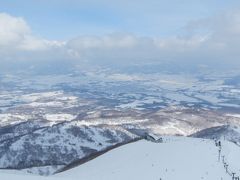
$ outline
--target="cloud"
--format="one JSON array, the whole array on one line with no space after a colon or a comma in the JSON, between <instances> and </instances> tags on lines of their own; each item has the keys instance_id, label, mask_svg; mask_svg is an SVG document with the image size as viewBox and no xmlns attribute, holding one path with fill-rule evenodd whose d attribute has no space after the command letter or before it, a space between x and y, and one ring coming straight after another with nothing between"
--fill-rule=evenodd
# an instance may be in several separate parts
<instances>
[{"instance_id":1,"label":"cloud","mask_svg":"<svg viewBox=\"0 0 240 180\"><path fill-rule=\"evenodd\" d=\"M30 29L26 23L22 18L15 18L7 14L1 13L0 16L0 22L1 26L0 33L0 42L1 46L4 46L11 45L20 41L21 41L24 36L25 35L30 33Z\"/></svg>"},{"instance_id":2,"label":"cloud","mask_svg":"<svg viewBox=\"0 0 240 180\"><path fill-rule=\"evenodd\" d=\"M156 63L166 61L176 63L184 63L189 65L194 64L240 64L239 60L240 52L238 47L240 47L240 11L235 11L224 13L214 17L211 17L191 22L184 27L184 33L171 37L160 38L158 37L140 37L133 34L123 33L115 33L102 36L81 36L65 41L53 41L38 37L33 34L30 27L24 19L20 17L15 17L4 13L0 13L0 52L2 64L8 62L16 63L18 61L28 61L32 66L37 60L39 64L55 64L64 61L64 65L68 63L72 65L80 65L83 63L95 64L126 65L142 63Z\"/></svg>"},{"instance_id":3,"label":"cloud","mask_svg":"<svg viewBox=\"0 0 240 180\"><path fill-rule=\"evenodd\" d=\"M12 48L16 50L27 50L44 49L46 45L47 42L43 40L35 38L36 37L32 36L30 27L27 24L22 18L18 17L14 17L4 13L0 13L0 27L1 25L0 32L0 47L5 49L8 48Z\"/></svg>"},{"instance_id":4,"label":"cloud","mask_svg":"<svg viewBox=\"0 0 240 180\"><path fill-rule=\"evenodd\" d=\"M114 34L101 37L82 37L76 38L67 42L68 47L80 57L89 61L97 62L131 64L142 63L146 63L166 61L191 65L199 64L201 65L208 64L217 67L217 65L228 66L232 66L240 65L240 59L239 61L240 52L238 47L240 47L240 10L234 10L211 17L189 22L184 28L184 32L175 36L162 38L156 37L139 37L132 34Z\"/></svg>"},{"instance_id":5,"label":"cloud","mask_svg":"<svg viewBox=\"0 0 240 180\"><path fill-rule=\"evenodd\" d=\"M229 11L215 16L203 19L189 23L186 27L186 32L189 34L199 34L203 37L205 33L207 38L201 43L201 45L195 52L196 55L203 55L209 61L228 64L236 64L240 65L239 55L240 55L239 47L240 45L240 9Z\"/></svg>"},{"instance_id":6,"label":"cloud","mask_svg":"<svg viewBox=\"0 0 240 180\"><path fill-rule=\"evenodd\" d=\"M20 17L15 17L5 13L0 13L0 47L1 65L4 66L3 62L4 63L10 63L8 64L14 63L17 61L27 61L39 59L45 60L44 59L58 58L53 56L55 54L55 50L63 46L64 42L56 41L52 41L35 36L32 32L30 27L24 19Z\"/></svg>"}]
</instances>

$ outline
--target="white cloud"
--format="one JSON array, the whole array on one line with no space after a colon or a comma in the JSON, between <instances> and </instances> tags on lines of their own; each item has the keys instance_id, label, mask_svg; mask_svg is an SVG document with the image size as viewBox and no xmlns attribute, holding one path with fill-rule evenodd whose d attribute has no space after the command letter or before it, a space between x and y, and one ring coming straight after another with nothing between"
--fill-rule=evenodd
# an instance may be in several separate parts
<instances>
[{"instance_id":1,"label":"white cloud","mask_svg":"<svg viewBox=\"0 0 240 180\"><path fill-rule=\"evenodd\" d=\"M0 50L1 60L34 60L36 59L44 62L62 60L70 61L72 60L76 63L87 62L96 64L101 63L105 63L114 64L119 63L123 64L136 63L147 63L152 61L156 62L164 60L165 61L171 60L192 63L199 62L202 64L212 62L239 63L240 52L238 47L240 46L240 11L234 11L213 17L192 22L186 26L184 35L179 35L174 37L162 38L138 37L132 34L111 34L103 36L82 36L69 40L65 42L61 41L52 41L37 37L31 32L31 29L25 20L19 17L14 17L4 13L0 13Z\"/></svg>"},{"instance_id":2,"label":"white cloud","mask_svg":"<svg viewBox=\"0 0 240 180\"><path fill-rule=\"evenodd\" d=\"M130 48L136 45L137 44L137 40L134 36L127 34L110 34L112 35L107 35L102 37L90 36L85 36L79 37L69 41L68 43L71 48L75 49L79 49L98 48Z\"/></svg>"},{"instance_id":3,"label":"white cloud","mask_svg":"<svg viewBox=\"0 0 240 180\"><path fill-rule=\"evenodd\" d=\"M0 45L2 46L6 46L14 44L16 44L21 41L25 38L25 36L30 34L30 29L25 21L21 18L13 17L7 14L3 13L1 13L0 16Z\"/></svg>"},{"instance_id":4,"label":"white cloud","mask_svg":"<svg viewBox=\"0 0 240 180\"><path fill-rule=\"evenodd\" d=\"M31 29L23 18L19 17L14 17L9 15L5 13L0 13L0 46L3 52L4 51L33 51L37 50L35 51L45 50L52 46L54 46L58 44L58 43L39 38L32 35Z\"/></svg>"}]
</instances>

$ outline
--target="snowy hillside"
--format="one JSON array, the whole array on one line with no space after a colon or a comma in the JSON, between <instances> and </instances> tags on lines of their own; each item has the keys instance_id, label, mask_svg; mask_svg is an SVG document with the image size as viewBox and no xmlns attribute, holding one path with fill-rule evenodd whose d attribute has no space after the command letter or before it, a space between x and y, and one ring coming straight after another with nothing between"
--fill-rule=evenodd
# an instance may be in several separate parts
<instances>
[{"instance_id":1,"label":"snowy hillside","mask_svg":"<svg viewBox=\"0 0 240 180\"><path fill-rule=\"evenodd\" d=\"M57 180L60 178L52 178L52 177L50 178L38 176L31 175L25 174L20 173L16 171L6 170L0 170L0 178L3 180Z\"/></svg>"},{"instance_id":2,"label":"snowy hillside","mask_svg":"<svg viewBox=\"0 0 240 180\"><path fill-rule=\"evenodd\" d=\"M239 177L240 173L240 168L238 163L239 161L240 148L234 144L226 141L222 142L222 149L219 161L219 149L212 140L178 137L165 137L163 143L155 143L143 140L123 146L99 157L91 161L76 168L54 175L62 179L75 179L94 180L98 179L111 180L133 179L144 180L148 179L151 180L159 179L164 180L175 180L179 179L184 180L196 180L200 179L211 180L230 180L231 176L227 174L222 161L222 156L225 156L225 160L228 164L229 173L236 172Z\"/></svg>"},{"instance_id":3,"label":"snowy hillside","mask_svg":"<svg viewBox=\"0 0 240 180\"><path fill-rule=\"evenodd\" d=\"M194 137L209 139L224 139L233 142L238 145L240 146L240 128L236 126L226 125L222 126L219 126L205 129L194 134L191 136Z\"/></svg>"},{"instance_id":4,"label":"snowy hillside","mask_svg":"<svg viewBox=\"0 0 240 180\"><path fill-rule=\"evenodd\" d=\"M84 164L77 167L52 176L46 177L35 176L27 175L23 172L7 170L1 170L0 175L1 179L16 180L26 180L30 179L39 180L76 180L80 179L87 180L95 180L99 179L104 180L124 180L122 179L131 180L137 179L140 180L180 180L178 179L185 180L231 180L233 171L237 178L240 174L239 159L240 149L236 144L222 140L221 143L221 148L215 144L215 141L211 140L197 138L175 137L168 137L163 137L163 143L158 143L142 140L122 146L104 154ZM224 163L228 165L227 172L224 166ZM220 155L219 153L219 149L221 149Z\"/></svg>"},{"instance_id":5,"label":"snowy hillside","mask_svg":"<svg viewBox=\"0 0 240 180\"><path fill-rule=\"evenodd\" d=\"M49 175L69 164L75 161L96 153L99 151L104 150L119 143L128 142L136 137L135 135L121 128L102 126L78 126L77 122L72 121L56 125L52 127L47 127L38 129L33 132L0 140L0 168L23 169L28 172L43 175ZM12 133L16 133L10 131Z\"/></svg>"}]
</instances>

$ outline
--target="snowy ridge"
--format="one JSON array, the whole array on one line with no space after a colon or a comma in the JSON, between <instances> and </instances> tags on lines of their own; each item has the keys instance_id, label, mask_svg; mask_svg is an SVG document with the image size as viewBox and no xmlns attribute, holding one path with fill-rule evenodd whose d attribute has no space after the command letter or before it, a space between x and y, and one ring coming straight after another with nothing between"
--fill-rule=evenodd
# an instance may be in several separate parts
<instances>
[{"instance_id":1,"label":"snowy ridge","mask_svg":"<svg viewBox=\"0 0 240 180\"><path fill-rule=\"evenodd\" d=\"M25 180L31 179L42 180L47 179L52 180L56 179L69 180L76 180L80 179L89 180L95 180L99 179L110 180L114 179L119 180L126 179L153 180L157 179L166 180L175 180L179 179L190 180L216 180L220 179L228 180L232 180L232 174L234 171L234 177L239 177L240 173L239 161L237 157L240 153L240 148L235 144L225 140L221 140L221 151L219 155L219 146L217 146L214 140L203 139L199 138L176 137L170 136L162 136L162 143L154 143L146 140L142 140L119 147L108 152L86 163L74 168L54 175L46 178L36 176L24 175L24 172L3 170L0 171L0 175L1 179L6 180L24 179ZM224 165L224 161L228 166L228 171Z\"/></svg>"},{"instance_id":2,"label":"snowy ridge","mask_svg":"<svg viewBox=\"0 0 240 180\"><path fill-rule=\"evenodd\" d=\"M238 145L240 145L240 127L236 126L228 125L223 125L225 126L220 126L209 128L203 130L193 134L192 137L202 138L215 139L222 139L230 141Z\"/></svg>"},{"instance_id":3,"label":"snowy ridge","mask_svg":"<svg viewBox=\"0 0 240 180\"><path fill-rule=\"evenodd\" d=\"M39 129L33 130L33 132L14 137L7 138L0 143L0 167L3 168L24 169L28 168L39 167L39 171L35 171L31 170L31 172L40 172L41 175L45 166L55 166L60 168L52 168L53 172L47 169L46 173L50 174L78 159L80 159L90 155L95 152L100 151L117 144L130 141L137 136L120 127L98 126L78 126L75 121L62 123L51 127L44 127Z\"/></svg>"},{"instance_id":4,"label":"snowy ridge","mask_svg":"<svg viewBox=\"0 0 240 180\"><path fill-rule=\"evenodd\" d=\"M119 147L108 152L86 163L72 169L44 178L44 177L24 175L24 172L10 171L0 171L0 176L9 180L23 179L26 180L30 179L41 180L61 180L77 180L81 179L88 180L95 180L99 179L110 180L114 179L119 180L125 179L152 180L158 179L165 180L176 180L180 179L189 180L219 180L232 180L232 174L234 171L234 177L238 177L240 174L239 160L240 148L235 144L225 140L221 140L221 151L219 155L219 146L217 146L214 140L195 138L164 136L162 138L162 143L154 143L146 140L142 140ZM224 162L228 164L228 172L224 166Z\"/></svg>"},{"instance_id":5,"label":"snowy ridge","mask_svg":"<svg viewBox=\"0 0 240 180\"><path fill-rule=\"evenodd\" d=\"M94 160L84 164L76 168L54 175L56 177L75 180L79 179L92 180L100 179L109 180L114 179L118 180L127 179L152 180L156 179L167 180L175 180L179 179L190 180L197 180L206 179L204 180L223 179L229 180L232 178L226 172L222 164L222 162L218 161L218 147L216 147L213 140L178 137L163 137L163 143L154 143L143 140L135 143L129 144L113 150L101 156ZM237 172L239 172L240 170L237 157L239 156L240 150L235 144L223 140L222 145L223 149L221 155L225 155L229 162L229 166Z\"/></svg>"}]
</instances>

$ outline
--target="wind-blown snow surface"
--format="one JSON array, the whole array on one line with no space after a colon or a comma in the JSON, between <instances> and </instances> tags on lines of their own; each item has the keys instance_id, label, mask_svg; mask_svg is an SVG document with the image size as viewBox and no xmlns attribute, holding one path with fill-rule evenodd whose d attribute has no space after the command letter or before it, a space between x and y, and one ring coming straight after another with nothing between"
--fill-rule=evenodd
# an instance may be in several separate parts
<instances>
[{"instance_id":1,"label":"wind-blown snow surface","mask_svg":"<svg viewBox=\"0 0 240 180\"><path fill-rule=\"evenodd\" d=\"M98 179L107 180L121 180L125 179L152 180L158 179L167 180L175 180L179 179L184 180L196 180L200 179L211 180L231 179L230 175L226 174L223 165L222 160L218 161L218 149L212 140L190 138L178 137L164 137L164 143L154 143L143 140L123 146L99 157L98 158L71 170L55 175L57 177L65 179L75 179L94 180ZM239 161L240 159L240 148L234 144L229 142L223 142L222 148L223 150L221 156L225 155L229 164L229 169L231 169L239 175L240 171Z\"/></svg>"},{"instance_id":2,"label":"wind-blown snow surface","mask_svg":"<svg viewBox=\"0 0 240 180\"><path fill-rule=\"evenodd\" d=\"M1 180L57 180L60 178L53 178L39 176L35 175L37 176L27 174L23 174L16 171L5 170L1 170L0 172L0 176Z\"/></svg>"},{"instance_id":3,"label":"wind-blown snow surface","mask_svg":"<svg viewBox=\"0 0 240 180\"><path fill-rule=\"evenodd\" d=\"M219 147L216 146L214 140L180 137L163 137L163 143L156 143L144 140L128 144L113 150L95 159L77 167L50 177L44 177L25 175L21 172L4 170L0 171L0 179L17 180L26 180L30 179L39 180L80 180L78 179L87 180L135 180L133 179L142 180L180 180L222 180L232 180L231 176L225 172L222 160L218 161L219 154L218 153ZM229 166L229 172L236 172L238 177L240 173L239 159L240 149L236 144L226 141L222 141L222 149L220 157L225 156L225 162L227 162Z\"/></svg>"}]
</instances>

